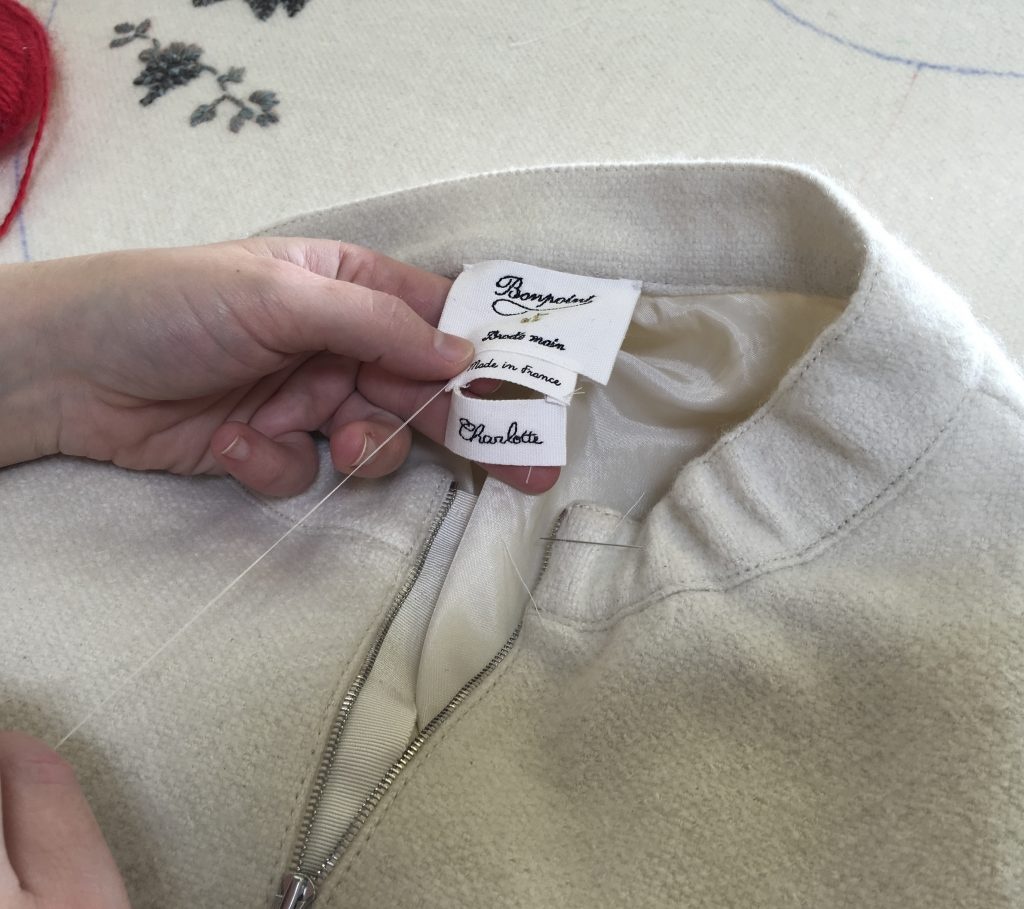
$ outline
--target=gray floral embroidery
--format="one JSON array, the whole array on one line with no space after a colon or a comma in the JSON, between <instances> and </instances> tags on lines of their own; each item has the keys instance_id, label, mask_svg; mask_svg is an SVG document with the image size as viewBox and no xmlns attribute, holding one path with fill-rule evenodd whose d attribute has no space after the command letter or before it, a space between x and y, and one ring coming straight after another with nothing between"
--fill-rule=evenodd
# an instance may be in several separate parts
<instances>
[{"instance_id":1,"label":"gray floral embroidery","mask_svg":"<svg viewBox=\"0 0 1024 909\"><path fill-rule=\"evenodd\" d=\"M113 27L117 36L110 43L111 48L122 47L136 40L147 40L152 43L139 54L139 60L146 65L132 83L144 87L148 90L139 103L146 107L172 89L187 84L207 72L214 77L221 91L220 96L197 107L190 116L190 126L195 126L215 119L218 107L226 101L237 109L228 122L229 129L236 134L249 120L264 128L278 122L279 117L275 110L280 101L274 92L263 90L253 91L245 101L231 92L229 85L243 83L246 69L233 66L223 73L202 61L203 49L197 45L173 42L165 46L149 35L152 20L146 19L137 24L125 22Z\"/></svg>"},{"instance_id":2,"label":"gray floral embroidery","mask_svg":"<svg viewBox=\"0 0 1024 909\"><path fill-rule=\"evenodd\" d=\"M294 16L306 6L308 0L245 0L259 20L266 20L274 13L279 6L283 6L289 17ZM206 7L223 0L192 0L193 7Z\"/></svg>"}]
</instances>

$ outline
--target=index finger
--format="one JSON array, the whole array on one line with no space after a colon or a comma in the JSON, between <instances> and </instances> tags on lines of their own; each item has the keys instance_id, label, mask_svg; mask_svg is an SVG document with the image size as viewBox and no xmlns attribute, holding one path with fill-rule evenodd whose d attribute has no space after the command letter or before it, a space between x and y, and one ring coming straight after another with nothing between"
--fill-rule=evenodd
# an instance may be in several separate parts
<instances>
[{"instance_id":1,"label":"index finger","mask_svg":"<svg viewBox=\"0 0 1024 909\"><path fill-rule=\"evenodd\" d=\"M248 245L279 259L292 262L318 275L361 286L400 298L422 318L434 326L438 323L452 280L446 277L416 267L358 245L324 239L265 237L244 242Z\"/></svg>"}]
</instances>

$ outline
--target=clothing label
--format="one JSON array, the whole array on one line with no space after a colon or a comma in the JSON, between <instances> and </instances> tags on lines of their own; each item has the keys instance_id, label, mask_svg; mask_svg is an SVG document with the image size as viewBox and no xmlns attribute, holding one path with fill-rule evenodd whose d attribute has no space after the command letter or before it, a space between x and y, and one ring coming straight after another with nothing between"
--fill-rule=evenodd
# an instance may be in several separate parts
<instances>
[{"instance_id":1,"label":"clothing label","mask_svg":"<svg viewBox=\"0 0 1024 909\"><path fill-rule=\"evenodd\" d=\"M575 390L577 374L537 358L529 358L506 351L481 351L478 347L477 357L466 370L450 383L449 388L462 387L468 383L482 378L495 379L528 387L567 404Z\"/></svg>"},{"instance_id":2,"label":"clothing label","mask_svg":"<svg viewBox=\"0 0 1024 909\"><path fill-rule=\"evenodd\" d=\"M458 388L453 390L444 445L456 454L478 462L507 465L538 466L563 466L566 461L566 405L542 399L520 400L491 400L468 397Z\"/></svg>"},{"instance_id":3,"label":"clothing label","mask_svg":"<svg viewBox=\"0 0 1024 909\"><path fill-rule=\"evenodd\" d=\"M529 365L538 358L606 385L641 290L640 282L578 276L508 261L488 261L467 266L450 290L438 328L469 339L477 348L478 357L497 350L516 354L517 367Z\"/></svg>"},{"instance_id":4,"label":"clothing label","mask_svg":"<svg viewBox=\"0 0 1024 909\"><path fill-rule=\"evenodd\" d=\"M523 466L560 466L565 464L567 411L579 374L603 384L607 382L639 296L641 282L579 276L508 261L487 261L467 266L451 287L438 328L471 340L476 348L476 360L447 386L452 393L445 444L453 452L479 462ZM479 377L497 379L539 391L546 399L492 400L466 397L460 390Z\"/></svg>"}]
</instances>

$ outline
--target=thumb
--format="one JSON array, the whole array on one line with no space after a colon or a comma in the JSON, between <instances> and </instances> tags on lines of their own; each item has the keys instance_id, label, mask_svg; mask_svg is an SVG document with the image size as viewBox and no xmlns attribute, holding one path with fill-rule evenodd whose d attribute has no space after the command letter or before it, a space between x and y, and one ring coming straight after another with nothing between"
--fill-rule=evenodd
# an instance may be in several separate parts
<instances>
[{"instance_id":1,"label":"thumb","mask_svg":"<svg viewBox=\"0 0 1024 909\"><path fill-rule=\"evenodd\" d=\"M0 904L18 906L20 897L26 905L74 906L78 909L128 909L129 903L120 875L70 766L46 745L22 733L0 732L0 816L3 838L0 853Z\"/></svg>"},{"instance_id":2,"label":"thumb","mask_svg":"<svg viewBox=\"0 0 1024 909\"><path fill-rule=\"evenodd\" d=\"M466 367L473 357L474 349L470 341L437 330L397 296L354 284L303 272L301 280L281 295L286 317L273 320L276 337L262 339L271 347L291 353L325 350L365 362L376 362L388 371L412 379L433 381L450 378Z\"/></svg>"}]
</instances>

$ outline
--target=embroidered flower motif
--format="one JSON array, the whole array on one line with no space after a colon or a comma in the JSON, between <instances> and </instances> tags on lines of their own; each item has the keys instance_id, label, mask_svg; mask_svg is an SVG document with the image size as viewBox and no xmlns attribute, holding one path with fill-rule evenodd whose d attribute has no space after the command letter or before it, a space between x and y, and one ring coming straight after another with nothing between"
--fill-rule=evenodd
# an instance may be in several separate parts
<instances>
[{"instance_id":1,"label":"embroidered flower motif","mask_svg":"<svg viewBox=\"0 0 1024 909\"><path fill-rule=\"evenodd\" d=\"M215 119L219 105L226 101L238 108L227 124L229 129L236 134L250 119L263 128L280 121L274 109L280 102L274 92L262 90L251 92L246 102L230 92L228 85L242 83L246 69L232 66L224 73L202 62L203 49L196 45L177 41L163 47L158 40L149 36L151 20L147 19L138 24L125 22L113 27L117 36L110 43L110 48L118 48L138 39L151 41L151 46L140 53L138 58L146 65L132 84L148 87L148 92L139 100L142 105L147 106L172 89L186 84L207 72L214 76L222 94L210 102L197 106L190 118L190 126L195 126Z\"/></svg>"},{"instance_id":2,"label":"embroidered flower motif","mask_svg":"<svg viewBox=\"0 0 1024 909\"><path fill-rule=\"evenodd\" d=\"M245 0L258 19L266 20L274 13L279 6L283 6L289 17L294 16L304 8L309 0ZM207 7L222 0L192 0L193 6L198 7Z\"/></svg>"},{"instance_id":3,"label":"embroidered flower motif","mask_svg":"<svg viewBox=\"0 0 1024 909\"><path fill-rule=\"evenodd\" d=\"M155 40L153 47L140 53L139 59L146 63L145 68L132 83L136 85L148 86L150 90L139 102L144 105L148 105L174 87L183 85L200 75L206 67L199 63L203 50L195 45L187 45L181 42L175 42L163 48Z\"/></svg>"}]
</instances>

